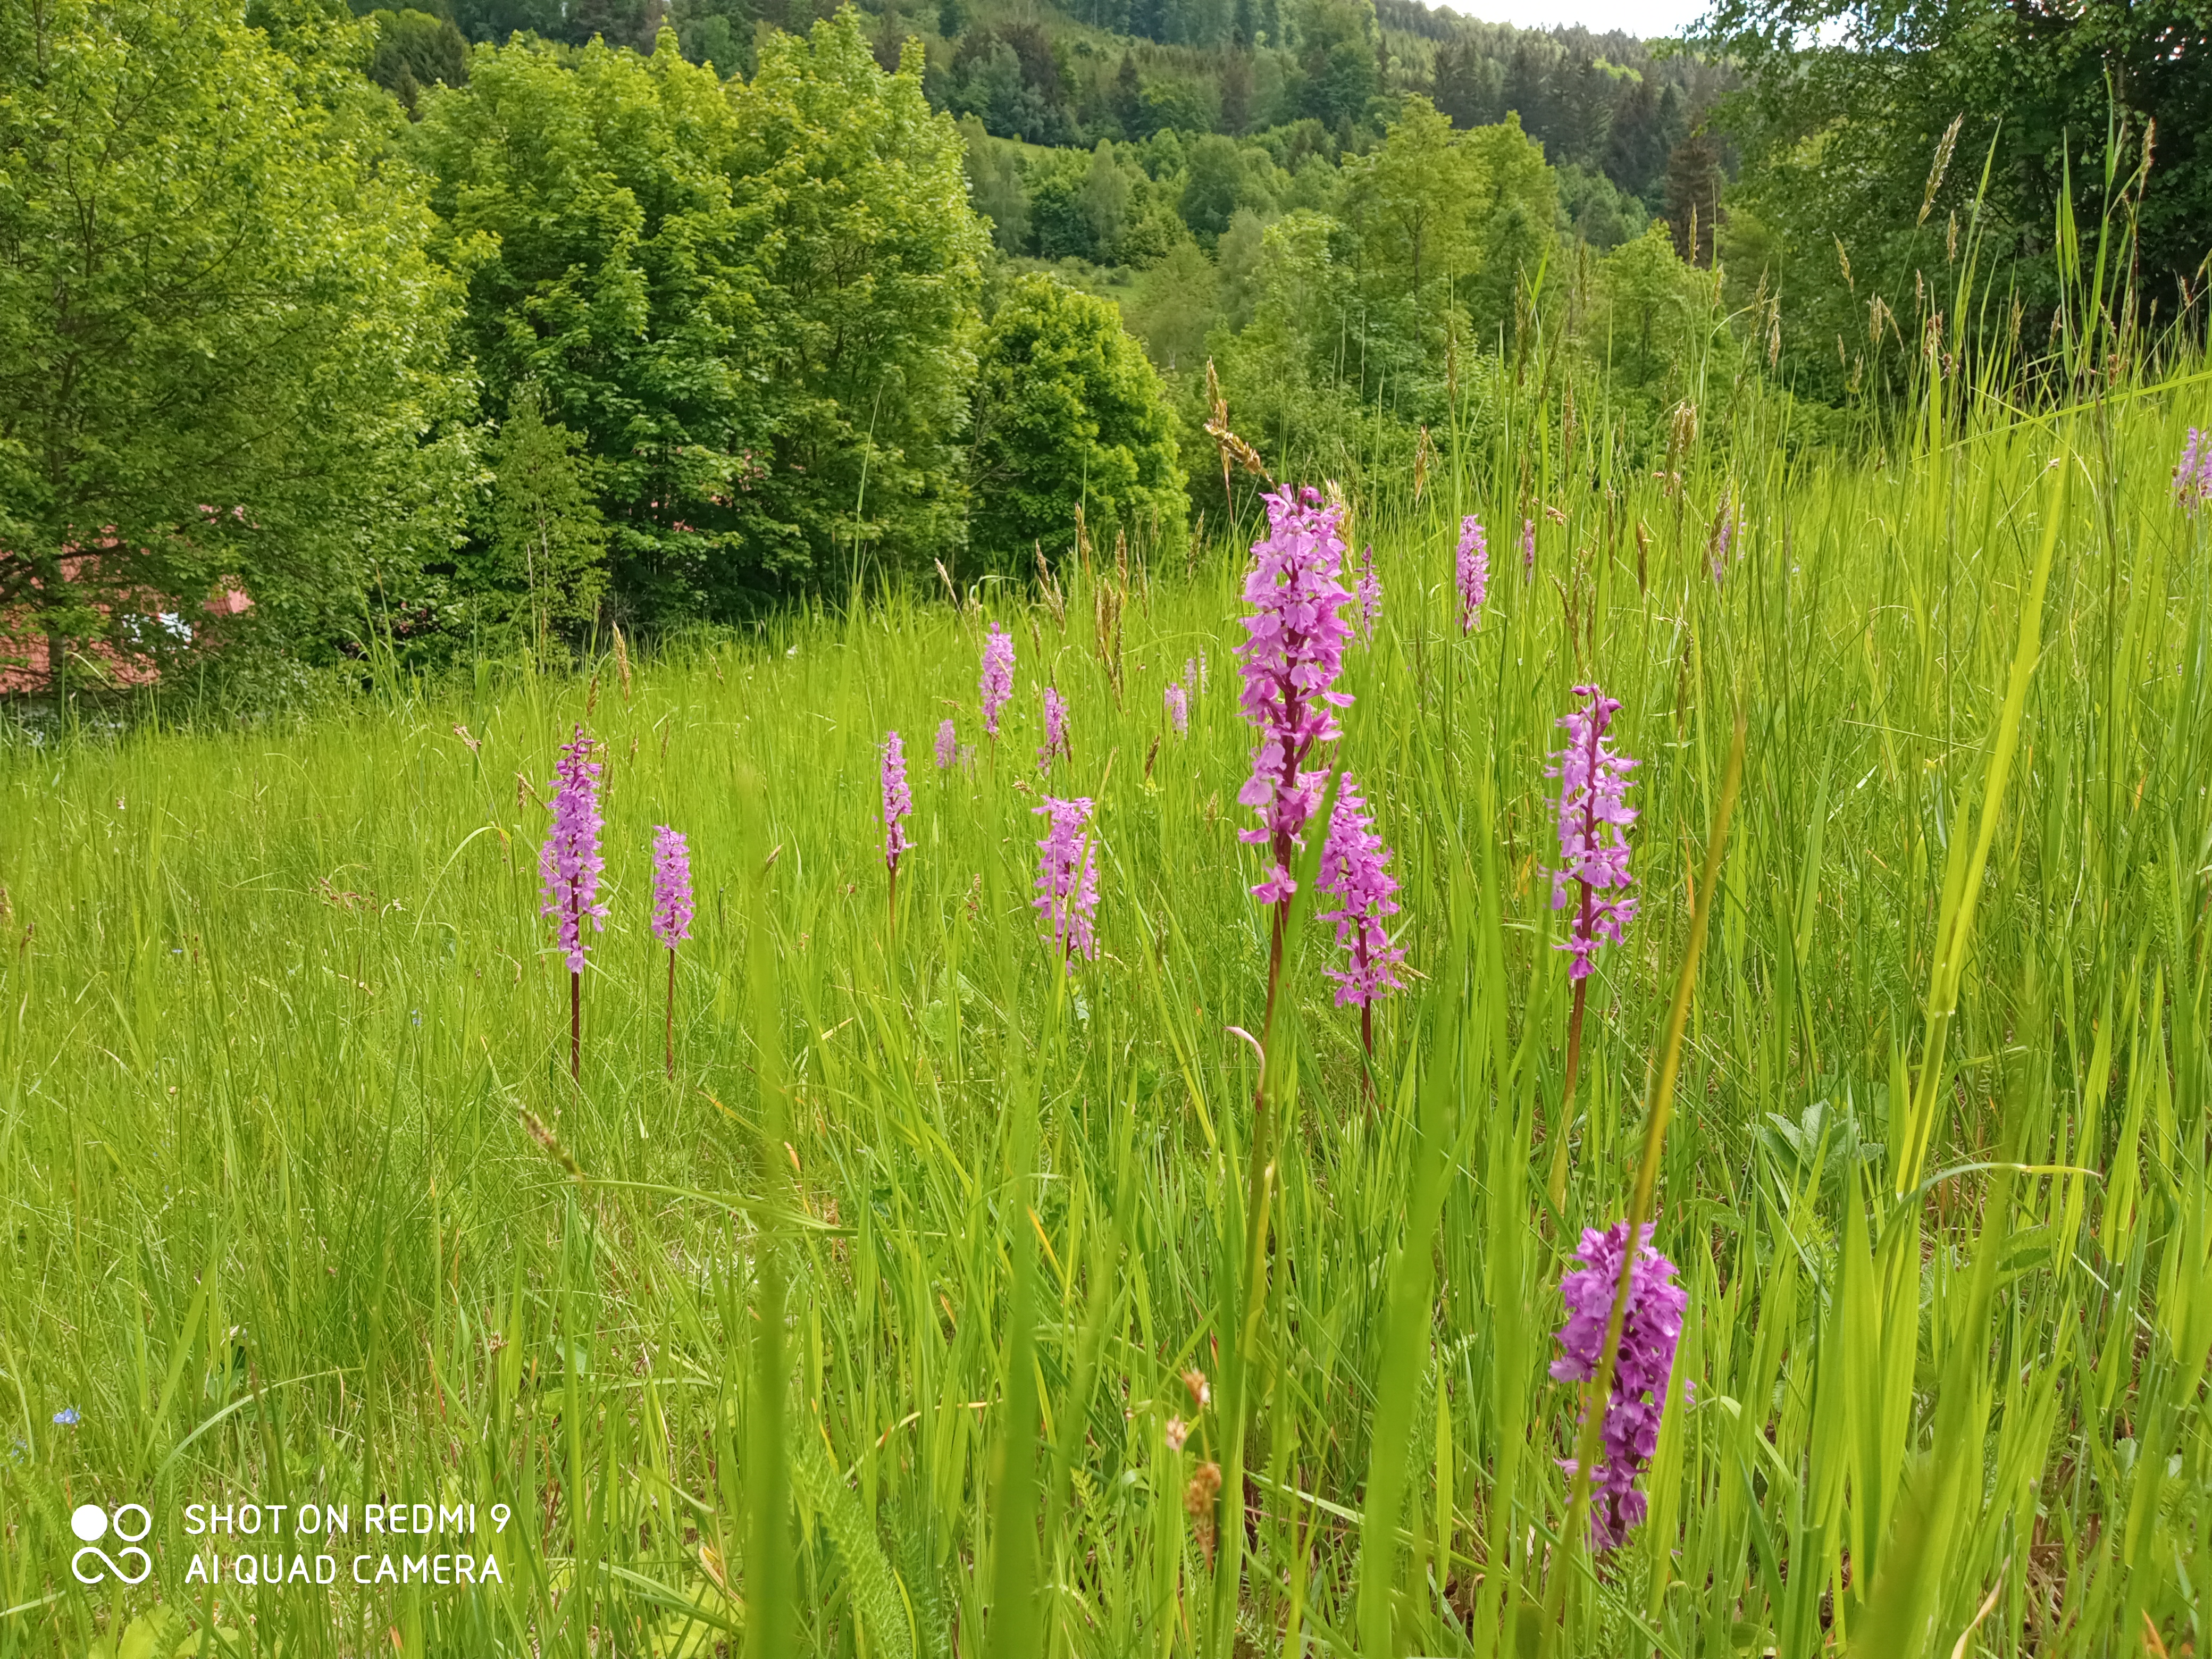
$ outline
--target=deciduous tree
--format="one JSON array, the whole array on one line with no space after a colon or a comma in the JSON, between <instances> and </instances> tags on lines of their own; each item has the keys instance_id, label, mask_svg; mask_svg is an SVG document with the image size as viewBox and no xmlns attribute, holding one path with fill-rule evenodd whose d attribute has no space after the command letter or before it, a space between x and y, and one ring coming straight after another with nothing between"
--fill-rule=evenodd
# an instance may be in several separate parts
<instances>
[{"instance_id":1,"label":"deciduous tree","mask_svg":"<svg viewBox=\"0 0 2212 1659\"><path fill-rule=\"evenodd\" d=\"M324 640L360 623L365 577L379 562L443 553L464 507L465 456L440 423L461 408L447 361L459 291L427 252L433 225L418 176L391 150L399 112L346 64L367 58L367 29L331 23L318 51L282 53L219 0L57 0L0 9L0 62L9 65L0 103L0 610L10 631L43 634L57 670L94 638L128 645L135 612L170 607L205 631L199 603L224 585L241 585L255 603L246 621L296 642Z\"/></svg>"},{"instance_id":2,"label":"deciduous tree","mask_svg":"<svg viewBox=\"0 0 2212 1659\"><path fill-rule=\"evenodd\" d=\"M1055 556L1073 548L1079 502L1093 536L1103 539L1118 529L1135 538L1167 537L1181 531L1184 511L1183 477L1176 458L1171 420L1159 379L1138 343L1124 331L1116 307L1042 275L1020 277L992 321L981 357L976 393L974 542L986 560L1002 569L1025 570L1034 545Z\"/></svg>"}]
</instances>

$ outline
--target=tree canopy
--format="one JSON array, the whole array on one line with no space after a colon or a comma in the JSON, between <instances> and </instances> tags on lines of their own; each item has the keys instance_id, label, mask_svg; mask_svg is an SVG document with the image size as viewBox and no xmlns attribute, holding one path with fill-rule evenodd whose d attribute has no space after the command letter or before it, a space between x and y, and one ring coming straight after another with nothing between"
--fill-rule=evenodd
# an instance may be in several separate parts
<instances>
[{"instance_id":1,"label":"tree canopy","mask_svg":"<svg viewBox=\"0 0 2212 1659\"><path fill-rule=\"evenodd\" d=\"M1917 270L1940 279L1957 254L1955 222L1976 234L1984 259L2036 314L2046 316L2058 301L2057 224L2063 209L2093 250L2101 225L2134 231L2134 246L2112 268L2127 270L2138 305L2172 316L2203 287L2212 226L2212 12L2197 0L2087 0L2075 5L1966 3L1951 0L1720 0L1705 27L1712 41L1744 65L1750 78L1725 113L1752 161L1741 202L1759 219L1770 276L1788 298L1789 337L1809 371L1841 377L1834 339L1863 340L1868 298L1911 293ZM1854 271L1843 277L1838 247Z\"/></svg>"},{"instance_id":2,"label":"tree canopy","mask_svg":"<svg viewBox=\"0 0 2212 1659\"><path fill-rule=\"evenodd\" d=\"M683 58L669 32L649 58L596 43L573 55L526 40L477 50L467 86L430 96L415 139L442 224L441 252L468 280L467 330L490 398L501 403L524 380L540 386L552 413L582 436L599 479L616 600L648 624L742 617L792 588L874 561L921 567L959 540L965 506L960 465L983 232L966 203L957 134L922 98L918 63L888 75L877 65L850 11L800 37L772 36L753 81L726 83Z\"/></svg>"},{"instance_id":3,"label":"tree canopy","mask_svg":"<svg viewBox=\"0 0 2212 1659\"><path fill-rule=\"evenodd\" d=\"M191 609L221 587L243 588L254 609L235 623L313 637L359 626L362 594L376 571L441 556L453 543L465 512L465 447L447 423L465 414L465 379L449 367L459 285L429 254L433 223L416 175L387 149L398 112L349 67L368 43L354 26L328 25L308 52L280 52L219 0L58 0L49 6L0 8L0 59L12 67L0 108L0 611L14 635L44 635L57 664L89 641L155 649L215 620ZM137 619L174 605L191 613L151 633Z\"/></svg>"},{"instance_id":4,"label":"tree canopy","mask_svg":"<svg viewBox=\"0 0 2212 1659\"><path fill-rule=\"evenodd\" d=\"M1090 533L1102 540L1117 532L1153 544L1181 532L1186 498L1170 417L1158 375L1110 305L1040 275L1020 278L997 310L981 353L973 474L977 492L975 526L975 551L995 569L1022 571L1036 548L1049 557L1063 556L1074 544L1079 505Z\"/></svg>"}]
</instances>

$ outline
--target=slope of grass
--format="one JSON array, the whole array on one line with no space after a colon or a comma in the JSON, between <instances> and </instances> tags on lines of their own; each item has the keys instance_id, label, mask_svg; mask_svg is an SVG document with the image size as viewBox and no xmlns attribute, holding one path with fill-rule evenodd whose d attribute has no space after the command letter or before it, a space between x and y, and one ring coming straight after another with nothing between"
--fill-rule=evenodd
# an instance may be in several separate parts
<instances>
[{"instance_id":1,"label":"slope of grass","mask_svg":"<svg viewBox=\"0 0 2212 1659\"><path fill-rule=\"evenodd\" d=\"M1308 928L1287 969L1274 1219L1254 1340L1239 1343L1247 1148L1268 943L1237 795L1249 764L1234 670L1241 550L1078 576L1060 606L1002 588L959 611L895 599L572 681L480 672L471 690L386 694L319 724L10 749L0 761L0 1191L8 1271L1 1281L0 1653L707 1654L776 1639L748 1587L774 1584L796 1650L836 1655L1194 1654L1234 1652L1534 1653L1547 1601L1568 1608L1561 1654L2201 1652L2212 1483L2203 1384L2212 1332L2212 1185L2206 1170L2207 521L2175 506L2169 473L2202 379L2151 385L2042 421L1990 411L1865 467L1690 451L1674 476L1630 475L1540 427L1437 463L1419 500L1355 503L1386 593L1377 635L1347 656L1345 763L1395 848L1413 977L1379 1018L1371 1099L1355 1018L1329 1000L1330 930ZM1659 1042L1738 708L1747 755L1659 1176L1659 1237L1691 1298L1645 1527L1610 1558L1556 1552L1576 1399L1547 1376L1566 1247L1626 1207ZM1559 1121L1567 987L1548 902L1553 723L1588 679L1622 699L1642 914L1595 977L1573 1121ZM582 722L605 744L609 920L584 981L584 1069L568 1077L568 985L539 909L535 854L556 746ZM1095 797L1103 887L1097 961L1058 973L1028 905L1042 793ZM497 1558L497 1587L352 1584L367 1503L477 1504L481 1532L441 1547ZM337 1585L238 1587L232 1558L277 1542L187 1533L187 1504L349 1504ZM700 917L676 963L676 1077L662 1070L666 961L647 932L649 836L665 822L691 837ZM155 1572L134 1590L72 1579L71 1508L147 1504ZM892 912L880 853L876 754L888 727L905 735L919 804ZM976 717L977 653L987 616L1016 634L1018 692L994 745ZM1449 584L1461 512L1490 527L1491 603L1462 637ZM1244 1379L1243 1492L1206 1503L1231 1372ZM1041 686L1070 700L1073 755L1038 775ZM1189 735L1167 729L1162 689L1194 665ZM975 758L940 774L927 754L948 715ZM1213 1561L1242 1513L1241 1580L1217 1599ZM782 1528L749 1517L781 1481L794 1502ZM1545 1191L1562 1133L1569 1179L1557 1214ZM220 1543L222 1584L185 1578Z\"/></svg>"}]
</instances>

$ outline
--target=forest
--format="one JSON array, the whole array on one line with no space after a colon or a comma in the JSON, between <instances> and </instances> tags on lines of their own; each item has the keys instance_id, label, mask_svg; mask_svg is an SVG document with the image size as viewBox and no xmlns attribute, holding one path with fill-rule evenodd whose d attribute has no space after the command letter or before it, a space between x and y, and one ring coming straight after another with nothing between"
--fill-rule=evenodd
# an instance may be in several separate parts
<instances>
[{"instance_id":1,"label":"forest","mask_svg":"<svg viewBox=\"0 0 2212 1659\"><path fill-rule=\"evenodd\" d=\"M2027 362L2061 313L2057 258L2106 247L2096 297L2148 329L2200 327L2208 183L2203 19L2091 12L2001 43L2008 16L1830 7L1818 20L1730 0L1684 41L1516 30L1403 0L1106 0L1072 9L966 0L800 14L793 0L439 0L440 9L343 11L331 0L88 3L0 7L0 687L29 692L143 687L185 662L256 698L382 653L426 669L474 654L569 649L611 625L640 636L754 624L775 609L870 588L1036 577L1090 546L1174 560L1188 538L1253 514L1267 469L1414 489L1446 429L1495 430L1476 358L1542 359L1560 418L1638 459L1663 454L1685 409L1723 434L1747 384L1780 393L1790 445L1864 444L1928 346ZM1980 308L1945 322L1947 299L1972 267ZM1248 447L1258 471L1227 467L1224 433Z\"/></svg>"}]
</instances>

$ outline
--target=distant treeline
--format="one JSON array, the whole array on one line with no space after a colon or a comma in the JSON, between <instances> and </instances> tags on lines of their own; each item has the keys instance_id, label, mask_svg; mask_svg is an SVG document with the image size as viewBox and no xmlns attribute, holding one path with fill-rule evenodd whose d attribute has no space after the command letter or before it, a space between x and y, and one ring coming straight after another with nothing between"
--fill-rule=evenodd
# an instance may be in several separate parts
<instances>
[{"instance_id":1,"label":"distant treeline","mask_svg":"<svg viewBox=\"0 0 2212 1659\"><path fill-rule=\"evenodd\" d=\"M1351 147L1388 119L1376 100L1419 92L1464 130L1516 116L1552 160L1598 173L1652 214L1662 211L1668 159L1707 108L1740 82L1721 62L1686 52L1656 53L1644 40L1574 27L1540 32L1483 22L1406 0L1069 0L1066 7L998 15L991 0L869 0L867 27L883 67L895 68L906 38L924 42L924 86L933 107L975 117L990 135L1048 146L1089 148L1100 138L1137 142L1163 131L1239 137L1311 121L1332 146ZM464 78L468 43L503 41L518 30L580 46L597 36L647 52L659 27L673 28L686 58L749 75L761 30L804 28L815 14L798 0L422 0L420 10L378 13L385 30L374 76L410 105L421 83Z\"/></svg>"}]
</instances>

